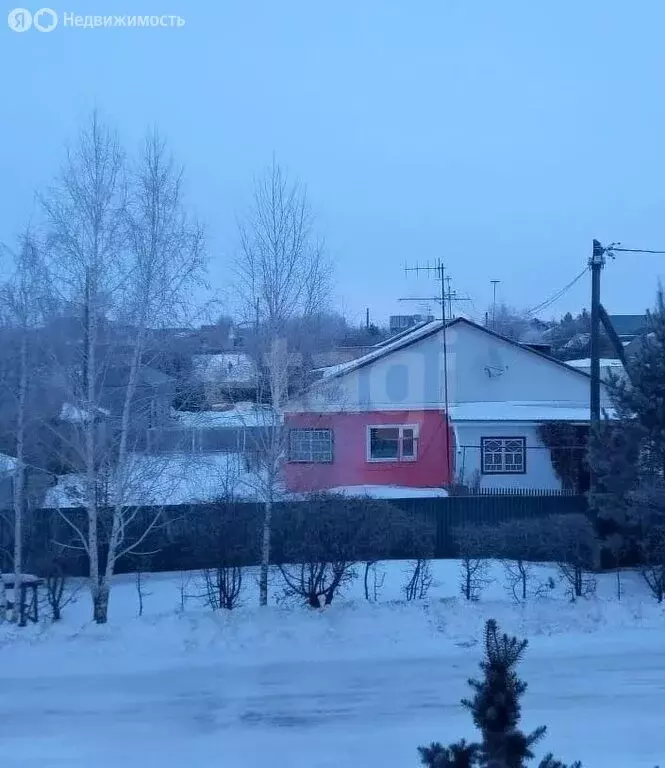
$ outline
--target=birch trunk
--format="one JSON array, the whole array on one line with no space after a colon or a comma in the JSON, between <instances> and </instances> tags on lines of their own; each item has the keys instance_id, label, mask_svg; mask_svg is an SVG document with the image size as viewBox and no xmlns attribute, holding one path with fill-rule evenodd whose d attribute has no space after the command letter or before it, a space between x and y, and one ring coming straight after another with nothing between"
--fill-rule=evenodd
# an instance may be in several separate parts
<instances>
[{"instance_id":1,"label":"birch trunk","mask_svg":"<svg viewBox=\"0 0 665 768\"><path fill-rule=\"evenodd\" d=\"M7 617L7 605L6 592L5 585L4 576L0 571L0 623L5 622Z\"/></svg>"},{"instance_id":2,"label":"birch trunk","mask_svg":"<svg viewBox=\"0 0 665 768\"><path fill-rule=\"evenodd\" d=\"M127 469L128 443L131 415L131 406L135 394L141 362L141 357L144 334L142 326L138 333L123 405L118 456L116 487L113 502L113 518L106 562L101 584L101 591L105 594L103 619L100 605L100 619L94 619L99 623L105 623L107 619L108 600L112 578L124 527L123 510L123 494L126 488L124 473Z\"/></svg>"},{"instance_id":3,"label":"birch trunk","mask_svg":"<svg viewBox=\"0 0 665 768\"><path fill-rule=\"evenodd\" d=\"M108 603L108 592L103 589L100 581L98 527L97 481L95 405L96 395L96 340L97 332L96 309L90 307L92 290L89 275L86 281L86 302L84 375L86 390L86 415L84 424L85 438L86 496L88 522L88 540L89 574L94 622L105 623Z\"/></svg>"},{"instance_id":4,"label":"birch trunk","mask_svg":"<svg viewBox=\"0 0 665 768\"><path fill-rule=\"evenodd\" d=\"M23 562L23 520L25 505L25 416L27 387L28 383L27 368L27 330L23 328L20 348L18 405L17 418L16 453L17 460L14 479L13 496L14 518L14 595L12 615L12 622L19 624L21 613L21 589Z\"/></svg>"},{"instance_id":5,"label":"birch trunk","mask_svg":"<svg viewBox=\"0 0 665 768\"><path fill-rule=\"evenodd\" d=\"M260 606L267 606L268 602L268 590L270 559L273 503L271 497L265 501L264 510L264 516L262 542L261 562L259 583L260 591Z\"/></svg>"}]
</instances>

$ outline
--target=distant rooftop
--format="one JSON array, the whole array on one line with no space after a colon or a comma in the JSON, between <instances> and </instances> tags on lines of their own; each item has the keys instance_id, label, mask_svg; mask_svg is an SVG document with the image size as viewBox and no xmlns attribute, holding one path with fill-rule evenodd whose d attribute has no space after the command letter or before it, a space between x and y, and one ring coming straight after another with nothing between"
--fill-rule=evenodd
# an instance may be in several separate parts
<instances>
[{"instance_id":1,"label":"distant rooftop","mask_svg":"<svg viewBox=\"0 0 665 768\"><path fill-rule=\"evenodd\" d=\"M638 315L630 314L625 315L610 315L610 320L616 332L619 337L634 337L641 334L646 330L647 322L647 318L645 314Z\"/></svg>"}]
</instances>

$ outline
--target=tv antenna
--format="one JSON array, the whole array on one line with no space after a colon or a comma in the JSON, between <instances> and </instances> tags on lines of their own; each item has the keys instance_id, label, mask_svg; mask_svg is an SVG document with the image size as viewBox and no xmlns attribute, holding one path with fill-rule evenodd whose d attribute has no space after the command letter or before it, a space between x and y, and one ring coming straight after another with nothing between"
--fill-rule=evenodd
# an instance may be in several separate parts
<instances>
[{"instance_id":1,"label":"tv antenna","mask_svg":"<svg viewBox=\"0 0 665 768\"><path fill-rule=\"evenodd\" d=\"M449 412L448 392L447 333L446 328L448 320L446 310L446 301L449 306L449 314L452 318L452 302L453 298L457 301L471 300L467 297L457 296L456 292L450 290L450 277L446 275L443 262L438 258L433 266L428 262L424 267L419 264L412 266L405 265L404 270L407 277L411 273L415 273L417 277L422 273L428 276L434 275L439 281L440 291L438 296L428 297L416 297L400 298L399 301L424 301L441 303L442 336L444 373L444 406L446 422L448 426ZM451 469L450 433L448 428L446 435L446 484L452 484Z\"/></svg>"}]
</instances>

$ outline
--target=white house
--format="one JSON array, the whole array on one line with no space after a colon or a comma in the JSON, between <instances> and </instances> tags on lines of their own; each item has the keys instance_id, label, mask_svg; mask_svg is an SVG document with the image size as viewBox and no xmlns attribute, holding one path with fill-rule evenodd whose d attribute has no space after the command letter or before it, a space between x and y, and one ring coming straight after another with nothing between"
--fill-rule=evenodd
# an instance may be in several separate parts
<instances>
[{"instance_id":1,"label":"white house","mask_svg":"<svg viewBox=\"0 0 665 768\"><path fill-rule=\"evenodd\" d=\"M548 448L539 439L538 426L546 422L561 421L583 425L589 422L590 377L587 373L499 335L467 319L458 317L443 328L441 321L433 321L353 361L329 369L304 398L290 404L286 418L293 438L286 472L287 486L295 490L368 484L437 487L456 479L490 488L558 489L561 484L553 469ZM607 394L602 386L601 405L609 408Z\"/></svg>"}]
</instances>

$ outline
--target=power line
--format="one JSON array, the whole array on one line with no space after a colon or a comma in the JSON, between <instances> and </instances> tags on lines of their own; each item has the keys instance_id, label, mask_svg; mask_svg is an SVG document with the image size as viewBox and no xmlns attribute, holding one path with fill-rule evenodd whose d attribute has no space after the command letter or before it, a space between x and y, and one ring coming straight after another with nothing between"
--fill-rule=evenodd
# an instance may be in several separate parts
<instances>
[{"instance_id":1,"label":"power line","mask_svg":"<svg viewBox=\"0 0 665 768\"><path fill-rule=\"evenodd\" d=\"M527 310L527 314L530 315L543 310L549 307L564 295L587 273L589 268L587 267L565 286L539 304Z\"/></svg>"}]
</instances>

